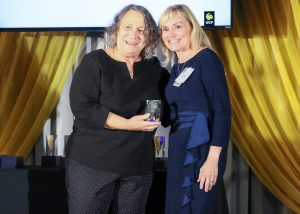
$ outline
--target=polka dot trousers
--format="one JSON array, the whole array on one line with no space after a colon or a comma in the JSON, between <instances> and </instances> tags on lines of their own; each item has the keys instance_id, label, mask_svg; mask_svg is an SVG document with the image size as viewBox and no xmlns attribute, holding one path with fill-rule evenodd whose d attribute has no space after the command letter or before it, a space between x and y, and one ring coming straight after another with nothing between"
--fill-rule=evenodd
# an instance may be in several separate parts
<instances>
[{"instance_id":1,"label":"polka dot trousers","mask_svg":"<svg viewBox=\"0 0 300 214\"><path fill-rule=\"evenodd\" d=\"M91 168L75 161L70 159L66 159L66 183L68 195L69 214L141 214L145 213L145 207L147 202L148 196L152 181L152 173L144 175L122 175L115 173L108 172L97 169Z\"/></svg>"}]
</instances>

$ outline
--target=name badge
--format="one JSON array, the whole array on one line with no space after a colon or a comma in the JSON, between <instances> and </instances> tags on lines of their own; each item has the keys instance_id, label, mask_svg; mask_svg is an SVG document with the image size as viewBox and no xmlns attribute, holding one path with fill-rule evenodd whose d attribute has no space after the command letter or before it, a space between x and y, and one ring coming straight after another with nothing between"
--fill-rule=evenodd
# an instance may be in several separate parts
<instances>
[{"instance_id":1,"label":"name badge","mask_svg":"<svg viewBox=\"0 0 300 214\"><path fill-rule=\"evenodd\" d=\"M188 68L185 68L175 80L174 84L173 85L173 86L178 87L187 80L194 70L194 68L190 67L186 67Z\"/></svg>"}]
</instances>

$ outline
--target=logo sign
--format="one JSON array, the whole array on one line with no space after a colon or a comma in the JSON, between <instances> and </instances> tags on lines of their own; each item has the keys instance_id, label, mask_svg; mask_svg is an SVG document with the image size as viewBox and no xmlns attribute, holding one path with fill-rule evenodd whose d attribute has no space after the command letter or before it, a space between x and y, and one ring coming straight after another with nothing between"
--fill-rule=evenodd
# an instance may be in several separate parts
<instances>
[{"instance_id":1,"label":"logo sign","mask_svg":"<svg viewBox=\"0 0 300 214\"><path fill-rule=\"evenodd\" d=\"M204 26L209 26L207 27L211 26L214 26L215 24L215 12L213 11L204 11Z\"/></svg>"}]
</instances>

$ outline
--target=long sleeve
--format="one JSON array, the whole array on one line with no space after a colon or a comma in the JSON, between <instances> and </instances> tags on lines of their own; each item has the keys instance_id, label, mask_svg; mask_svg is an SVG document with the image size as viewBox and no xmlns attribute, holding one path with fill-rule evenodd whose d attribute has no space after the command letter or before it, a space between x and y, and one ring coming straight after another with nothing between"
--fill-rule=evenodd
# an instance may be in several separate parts
<instances>
[{"instance_id":1,"label":"long sleeve","mask_svg":"<svg viewBox=\"0 0 300 214\"><path fill-rule=\"evenodd\" d=\"M109 113L110 109L100 103L100 99L101 93L100 89L101 77L101 67L93 60L92 55L88 54L83 59L81 63L76 70L73 78L70 90L70 101L71 109L76 119L75 127L85 127L91 129L100 129L104 128L105 123Z\"/></svg>"},{"instance_id":2,"label":"long sleeve","mask_svg":"<svg viewBox=\"0 0 300 214\"><path fill-rule=\"evenodd\" d=\"M226 80L226 78L223 66L216 54L210 51L209 54L205 54L201 62L201 77L203 86L206 93L208 103L208 107L210 112L210 120L211 144L216 146L225 147L228 145L230 133L231 121L231 112L229 95Z\"/></svg>"}]
</instances>

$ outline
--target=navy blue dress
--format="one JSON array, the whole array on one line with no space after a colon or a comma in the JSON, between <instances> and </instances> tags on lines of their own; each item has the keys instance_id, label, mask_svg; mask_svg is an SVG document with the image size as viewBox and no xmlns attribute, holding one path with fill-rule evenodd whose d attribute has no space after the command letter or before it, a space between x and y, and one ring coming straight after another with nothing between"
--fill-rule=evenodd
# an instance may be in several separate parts
<instances>
[{"instance_id":1,"label":"navy blue dress","mask_svg":"<svg viewBox=\"0 0 300 214\"><path fill-rule=\"evenodd\" d=\"M172 125L169 143L167 181L165 214L179 214L183 213L198 214L202 213L207 214L214 213L217 201L217 185L221 182L225 170L227 153L227 148L229 140L231 117L230 103L224 68L214 51L207 48L197 53L195 56L184 63L175 64L172 68L168 84L165 93L168 103L171 107L171 120ZM217 181L215 186L207 193L200 189L197 180L200 168L206 160L210 145L223 147L219 160L219 168ZM190 67L195 69L185 82L178 87L173 85L176 78L184 69Z\"/></svg>"}]
</instances>

